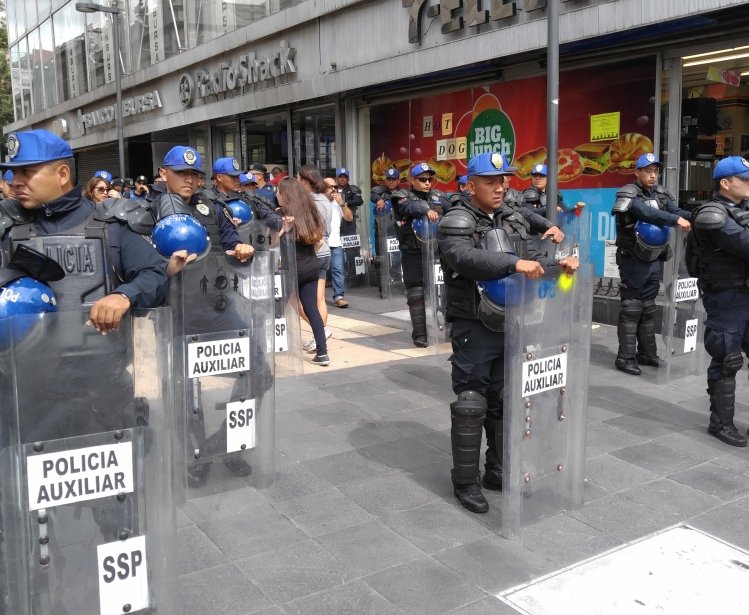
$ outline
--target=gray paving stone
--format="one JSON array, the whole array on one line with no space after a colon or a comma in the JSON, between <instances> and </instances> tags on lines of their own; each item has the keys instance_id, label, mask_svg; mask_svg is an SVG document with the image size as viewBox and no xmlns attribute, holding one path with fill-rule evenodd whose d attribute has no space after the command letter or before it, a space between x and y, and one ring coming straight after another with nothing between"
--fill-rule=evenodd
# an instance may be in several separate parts
<instances>
[{"instance_id":1,"label":"gray paving stone","mask_svg":"<svg viewBox=\"0 0 749 615\"><path fill-rule=\"evenodd\" d=\"M242 573L269 598L277 603L286 602L342 584L346 581L346 570L338 560L310 538L267 553L236 561L235 564Z\"/></svg>"},{"instance_id":2,"label":"gray paving stone","mask_svg":"<svg viewBox=\"0 0 749 615\"><path fill-rule=\"evenodd\" d=\"M735 500L749 493L749 477L711 462L708 462L668 476L673 480L728 501Z\"/></svg>"},{"instance_id":3,"label":"gray paving stone","mask_svg":"<svg viewBox=\"0 0 749 615\"><path fill-rule=\"evenodd\" d=\"M443 460L448 457L446 452L418 438L412 437L375 445L361 449L365 454L372 457L393 468L404 470Z\"/></svg>"},{"instance_id":4,"label":"gray paving stone","mask_svg":"<svg viewBox=\"0 0 749 615\"><path fill-rule=\"evenodd\" d=\"M611 491L615 492L630 488L642 483L649 482L657 478L657 475L640 467L607 454L586 460L586 479Z\"/></svg>"},{"instance_id":5,"label":"gray paving stone","mask_svg":"<svg viewBox=\"0 0 749 615\"><path fill-rule=\"evenodd\" d=\"M662 479L621 492L621 495L629 499L645 506L663 515L674 516L684 519L700 514L712 508L722 505L724 502L718 498L669 479Z\"/></svg>"},{"instance_id":6,"label":"gray paving stone","mask_svg":"<svg viewBox=\"0 0 749 615\"><path fill-rule=\"evenodd\" d=\"M746 449L741 449L744 454L738 454L734 453L724 454L712 460L712 462L721 467L732 470L739 474L746 476L749 476L749 454ZM722 449L725 450L725 445Z\"/></svg>"},{"instance_id":7,"label":"gray paving stone","mask_svg":"<svg viewBox=\"0 0 749 615\"><path fill-rule=\"evenodd\" d=\"M395 426L382 419L376 419L370 420L360 419L356 421L328 428L330 432L347 441L355 448L361 448L381 443L399 439L407 435L400 430Z\"/></svg>"},{"instance_id":8,"label":"gray paving stone","mask_svg":"<svg viewBox=\"0 0 749 615\"><path fill-rule=\"evenodd\" d=\"M660 476L697 464L700 460L685 453L679 452L657 443L651 442L644 443L624 448L611 452L612 456L639 466Z\"/></svg>"},{"instance_id":9,"label":"gray paving stone","mask_svg":"<svg viewBox=\"0 0 749 615\"><path fill-rule=\"evenodd\" d=\"M442 431L450 428L450 423L449 410L442 408L426 407L390 414L382 417L382 421L386 424L390 424L398 430L402 437L423 435L432 433L436 431Z\"/></svg>"},{"instance_id":10,"label":"gray paving stone","mask_svg":"<svg viewBox=\"0 0 749 615\"><path fill-rule=\"evenodd\" d=\"M688 454L702 461L710 461L722 455L726 449L726 445L707 433L705 428L697 429L668 434L653 441L666 447Z\"/></svg>"},{"instance_id":11,"label":"gray paving stone","mask_svg":"<svg viewBox=\"0 0 749 615\"><path fill-rule=\"evenodd\" d=\"M412 478L400 471L375 478L345 484L340 486L340 490L364 509L373 514L380 514L386 511L405 510L431 502L438 499L437 495L421 486Z\"/></svg>"},{"instance_id":12,"label":"gray paving stone","mask_svg":"<svg viewBox=\"0 0 749 615\"><path fill-rule=\"evenodd\" d=\"M471 603L486 595L483 592L432 558L423 558L415 561L408 562L365 578L366 583L391 602L407 613L415 615L438 615L451 609Z\"/></svg>"},{"instance_id":13,"label":"gray paving stone","mask_svg":"<svg viewBox=\"0 0 749 615\"><path fill-rule=\"evenodd\" d=\"M283 604L283 608L287 615L351 615L355 614L368 615L402 615L404 612L396 607L361 580L341 586L333 588Z\"/></svg>"},{"instance_id":14,"label":"gray paving stone","mask_svg":"<svg viewBox=\"0 0 749 615\"><path fill-rule=\"evenodd\" d=\"M297 409L286 408L281 410L277 409L275 417L275 430L277 438L288 437L320 429L318 425L301 415Z\"/></svg>"},{"instance_id":15,"label":"gray paving stone","mask_svg":"<svg viewBox=\"0 0 749 615\"><path fill-rule=\"evenodd\" d=\"M588 410L588 422L590 423L602 421L620 416L624 413L597 404L601 403L596 401L596 404L589 403Z\"/></svg>"},{"instance_id":16,"label":"gray paving stone","mask_svg":"<svg viewBox=\"0 0 749 615\"><path fill-rule=\"evenodd\" d=\"M386 392L380 391L379 394L368 395L364 398L363 407L377 417L384 417L391 414L412 410L419 409L422 402L418 400L416 401L402 395L400 391L396 392ZM384 389L387 391L393 389Z\"/></svg>"},{"instance_id":17,"label":"gray paving stone","mask_svg":"<svg viewBox=\"0 0 749 615\"><path fill-rule=\"evenodd\" d=\"M661 419L658 415L656 410L649 410L644 412L635 412L604 421L607 424L641 437L652 439L666 435L675 431L686 429L687 427L679 428L668 422Z\"/></svg>"},{"instance_id":18,"label":"gray paving stone","mask_svg":"<svg viewBox=\"0 0 749 615\"><path fill-rule=\"evenodd\" d=\"M450 474L453 464L451 457L442 461L429 464L408 470L407 476L416 483L440 498L452 503L457 501L454 496L452 483Z\"/></svg>"},{"instance_id":19,"label":"gray paving stone","mask_svg":"<svg viewBox=\"0 0 749 615\"><path fill-rule=\"evenodd\" d=\"M646 440L644 437L635 435L604 422L596 422L587 424L586 437L586 458L595 457L622 448L644 442Z\"/></svg>"},{"instance_id":20,"label":"gray paving stone","mask_svg":"<svg viewBox=\"0 0 749 615\"><path fill-rule=\"evenodd\" d=\"M447 428L441 431L430 431L423 434L418 437L429 444L435 446L443 451L452 457L451 428Z\"/></svg>"},{"instance_id":21,"label":"gray paving stone","mask_svg":"<svg viewBox=\"0 0 749 615\"><path fill-rule=\"evenodd\" d=\"M315 540L341 561L352 578L362 577L405 562L425 556L424 552L377 520L364 524L348 528L319 537Z\"/></svg>"},{"instance_id":22,"label":"gray paving stone","mask_svg":"<svg viewBox=\"0 0 749 615\"><path fill-rule=\"evenodd\" d=\"M735 504L728 504L721 507L705 513L690 520L689 524L743 549L749 550L749 525L747 521L748 516L746 506Z\"/></svg>"},{"instance_id":23,"label":"gray paving stone","mask_svg":"<svg viewBox=\"0 0 749 615\"><path fill-rule=\"evenodd\" d=\"M187 516L183 510L178 508L176 511L176 524L177 528L185 527L193 524L193 521Z\"/></svg>"},{"instance_id":24,"label":"gray paving stone","mask_svg":"<svg viewBox=\"0 0 749 615\"><path fill-rule=\"evenodd\" d=\"M738 504L745 507L749 508L749 497L739 500L737 503Z\"/></svg>"},{"instance_id":25,"label":"gray paving stone","mask_svg":"<svg viewBox=\"0 0 749 615\"><path fill-rule=\"evenodd\" d=\"M224 615L249 615L274 606L234 565L226 564L180 577L178 585L179 595L180 615L205 615L209 613L220 613Z\"/></svg>"},{"instance_id":26,"label":"gray paving stone","mask_svg":"<svg viewBox=\"0 0 749 615\"><path fill-rule=\"evenodd\" d=\"M219 565L227 562L226 558L212 541L194 524L177 529L177 555L179 563L179 574L183 575Z\"/></svg>"},{"instance_id":27,"label":"gray paving stone","mask_svg":"<svg viewBox=\"0 0 749 615\"><path fill-rule=\"evenodd\" d=\"M320 427L329 427L373 418L373 414L368 411L363 407L363 402L367 399L362 397L356 397L352 399L360 400L362 401L338 401L334 403L300 409L297 411L300 416Z\"/></svg>"},{"instance_id":28,"label":"gray paving stone","mask_svg":"<svg viewBox=\"0 0 749 615\"><path fill-rule=\"evenodd\" d=\"M590 502L602 497L611 493L612 492L586 479L584 485L584 503Z\"/></svg>"},{"instance_id":29,"label":"gray paving stone","mask_svg":"<svg viewBox=\"0 0 749 615\"><path fill-rule=\"evenodd\" d=\"M274 484L261 492L271 502L279 502L320 492L331 487L331 483L313 472L304 464L298 463L279 468L276 474Z\"/></svg>"},{"instance_id":30,"label":"gray paving stone","mask_svg":"<svg viewBox=\"0 0 749 615\"><path fill-rule=\"evenodd\" d=\"M285 464L293 463L326 456L347 450L352 450L353 446L349 442L325 429L319 429L313 432L278 438L276 446L281 453Z\"/></svg>"},{"instance_id":31,"label":"gray paving stone","mask_svg":"<svg viewBox=\"0 0 749 615\"><path fill-rule=\"evenodd\" d=\"M630 541L647 535L655 531L677 523L680 519L679 515L656 512L652 509L618 494L613 494L584 505L582 508L567 513L572 517L622 541Z\"/></svg>"},{"instance_id":32,"label":"gray paving stone","mask_svg":"<svg viewBox=\"0 0 749 615\"><path fill-rule=\"evenodd\" d=\"M338 399L368 400L386 393L390 390L386 386L383 381L364 380L366 381L352 382L325 387L325 392L336 397Z\"/></svg>"},{"instance_id":33,"label":"gray paving stone","mask_svg":"<svg viewBox=\"0 0 749 615\"><path fill-rule=\"evenodd\" d=\"M465 511L457 509L453 506L443 501L438 501L404 511L395 511L382 513L381 518L386 525L427 553L431 553L448 548L460 545L478 538L493 535L486 527L474 519Z\"/></svg>"},{"instance_id":34,"label":"gray paving stone","mask_svg":"<svg viewBox=\"0 0 749 615\"><path fill-rule=\"evenodd\" d=\"M352 450L308 461L303 464L310 471L328 483L337 486L353 481L366 480L396 471L395 469L367 456L356 450Z\"/></svg>"},{"instance_id":35,"label":"gray paving stone","mask_svg":"<svg viewBox=\"0 0 749 615\"><path fill-rule=\"evenodd\" d=\"M524 547L562 566L568 565L582 560L610 549L618 545L621 541L609 536L587 524L575 519L563 512L548 519L524 528L521 533L520 540Z\"/></svg>"},{"instance_id":36,"label":"gray paving stone","mask_svg":"<svg viewBox=\"0 0 749 615\"><path fill-rule=\"evenodd\" d=\"M490 594L494 594L529 581L556 569L557 565L525 547L518 540L508 540L496 535L492 535L449 549L433 554L433 557L468 581L476 585Z\"/></svg>"},{"instance_id":37,"label":"gray paving stone","mask_svg":"<svg viewBox=\"0 0 749 615\"><path fill-rule=\"evenodd\" d=\"M336 403L340 401L340 397L335 393L313 385L312 381L299 379L295 388L276 393L275 405L277 412L283 412L287 410L298 410L304 408L322 406ZM303 386L305 392L303 396L299 395L299 386Z\"/></svg>"},{"instance_id":38,"label":"gray paving stone","mask_svg":"<svg viewBox=\"0 0 749 615\"><path fill-rule=\"evenodd\" d=\"M519 615L517 611L505 603L492 596L487 597L478 601L451 611L447 612L446 615Z\"/></svg>"},{"instance_id":39,"label":"gray paving stone","mask_svg":"<svg viewBox=\"0 0 749 615\"><path fill-rule=\"evenodd\" d=\"M322 492L299 498L282 502L276 505L276 509L303 531L309 536L314 537L370 521L373 517L336 488L332 488Z\"/></svg>"}]
</instances>

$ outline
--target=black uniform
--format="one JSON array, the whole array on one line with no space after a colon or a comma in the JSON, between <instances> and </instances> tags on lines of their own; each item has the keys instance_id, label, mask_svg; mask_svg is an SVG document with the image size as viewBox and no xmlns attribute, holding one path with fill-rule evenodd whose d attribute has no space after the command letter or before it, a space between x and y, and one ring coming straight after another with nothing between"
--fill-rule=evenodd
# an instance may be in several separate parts
<instances>
[{"instance_id":1,"label":"black uniform","mask_svg":"<svg viewBox=\"0 0 749 615\"><path fill-rule=\"evenodd\" d=\"M424 218L431 209L441 215L450 208L450 204L441 191L434 189L428 192L409 190L396 190L392 196L392 203L397 223L397 235L401 257L401 264L404 282L412 325L412 338L417 346L426 346L427 338L423 265L421 245L414 232L411 222L416 218Z\"/></svg>"},{"instance_id":2,"label":"black uniform","mask_svg":"<svg viewBox=\"0 0 749 615\"><path fill-rule=\"evenodd\" d=\"M636 182L625 186L617 192L617 200L612 211L616 218L617 238L616 242L617 248L616 259L620 273L620 288L621 306L618 325L619 349L616 362L617 367L628 373L640 374L637 363L658 366L659 362L655 338L655 299L658 293L663 262L671 256L667 242L659 246L650 246L643 243L636 235L636 222L642 221L661 226L675 226L679 218L690 219L690 213L677 207L672 196L659 185L649 189Z\"/></svg>"},{"instance_id":3,"label":"black uniform","mask_svg":"<svg viewBox=\"0 0 749 615\"><path fill-rule=\"evenodd\" d=\"M459 399L451 405L453 461L452 479L457 491L477 485L480 477L479 466L482 424L486 431L487 445L484 486L491 489L501 489L501 464L504 372L504 333L490 330L479 319L479 294L475 282L495 279L514 272L516 261L525 257L525 242L531 234L544 232L553 226L548 220L536 214L515 210L503 203L491 217L464 199L456 199L453 206L440 221L438 239L447 295L447 320L452 322L452 387ZM482 247L483 238L492 229L504 229L512 242L515 254L487 250ZM552 265L554 261L542 260L542 266Z\"/></svg>"},{"instance_id":4,"label":"black uniform","mask_svg":"<svg viewBox=\"0 0 749 615\"><path fill-rule=\"evenodd\" d=\"M337 189L346 203L353 213L353 218L350 222L342 219L341 222L340 232L341 236L353 235L357 234L357 221L359 218L359 208L363 203L362 193L360 188L352 184L348 184L346 187Z\"/></svg>"},{"instance_id":5,"label":"black uniform","mask_svg":"<svg viewBox=\"0 0 749 615\"><path fill-rule=\"evenodd\" d=\"M687 240L687 264L690 275L697 276L707 316L704 338L705 349L712 359L707 371L707 390L710 397L710 422L708 430L722 440L737 446L746 446L746 438L738 432L733 424L735 405L735 377L743 364L742 351L749 354L749 248L749 202L743 201L737 205L716 192L712 197L692 212L693 228Z\"/></svg>"}]
</instances>

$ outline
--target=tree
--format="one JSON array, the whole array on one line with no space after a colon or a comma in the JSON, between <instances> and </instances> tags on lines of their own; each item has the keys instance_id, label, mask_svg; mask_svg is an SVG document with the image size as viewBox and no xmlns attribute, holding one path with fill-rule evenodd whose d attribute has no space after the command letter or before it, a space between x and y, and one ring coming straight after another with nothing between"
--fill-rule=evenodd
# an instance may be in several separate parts
<instances>
[{"instance_id":1,"label":"tree","mask_svg":"<svg viewBox=\"0 0 749 615\"><path fill-rule=\"evenodd\" d=\"M0 0L0 127L8 124L14 121L14 116L10 68L9 63L8 35L7 24L5 16L5 3Z\"/></svg>"}]
</instances>

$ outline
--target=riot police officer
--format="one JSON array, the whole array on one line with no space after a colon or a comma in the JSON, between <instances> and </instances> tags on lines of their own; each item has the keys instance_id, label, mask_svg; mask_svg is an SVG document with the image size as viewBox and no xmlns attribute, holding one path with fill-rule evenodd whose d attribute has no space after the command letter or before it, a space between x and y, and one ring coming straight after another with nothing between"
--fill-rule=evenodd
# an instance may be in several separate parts
<instances>
[{"instance_id":1,"label":"riot police officer","mask_svg":"<svg viewBox=\"0 0 749 615\"><path fill-rule=\"evenodd\" d=\"M532 224L524 215L503 203L505 188L504 178L515 172L500 153L484 153L469 160L467 189L472 199L455 202L439 223L438 239L447 295L447 319L452 322L452 384L457 400L451 404L451 436L454 466L451 474L455 494L462 506L472 512L480 513L488 511L488 504L481 491L479 465L482 429L486 429L487 443L485 473L481 484L487 489L502 490L502 434L504 366L504 334L496 324L497 315L484 311L476 283L519 272L534 280L544 274L544 266L558 264L570 272L577 268L577 258L567 257L556 263L552 261L541 263L523 257L524 241L532 230L561 243L565 235L547 220L538 215Z\"/></svg>"},{"instance_id":2,"label":"riot police officer","mask_svg":"<svg viewBox=\"0 0 749 615\"><path fill-rule=\"evenodd\" d=\"M431 224L437 223L441 215L451 206L442 192L432 187L436 172L425 162L419 162L413 166L410 172L410 190L397 190L392 197L392 203L398 226L397 230L404 283L412 326L412 338L415 346L423 348L427 346L427 332L423 268L421 246L414 232L412 224L415 219L422 219L425 215Z\"/></svg>"},{"instance_id":3,"label":"riot police officer","mask_svg":"<svg viewBox=\"0 0 749 615\"><path fill-rule=\"evenodd\" d=\"M735 407L735 378L743 364L742 352L749 353L749 241L749 161L739 156L732 156L719 161L713 171L714 191L712 197L692 212L693 229L687 240L687 264L690 275L697 277L707 315L704 337L705 348L712 359L707 371L707 389L710 399L710 416L708 433L731 446L747 447L747 439L738 431L733 422Z\"/></svg>"},{"instance_id":4,"label":"riot police officer","mask_svg":"<svg viewBox=\"0 0 749 615\"><path fill-rule=\"evenodd\" d=\"M9 170L4 172L0 178L0 196L4 199L10 199L14 198L12 187L13 177L13 172Z\"/></svg>"},{"instance_id":5,"label":"riot police officer","mask_svg":"<svg viewBox=\"0 0 749 615\"><path fill-rule=\"evenodd\" d=\"M620 289L621 305L618 324L619 349L615 363L616 368L630 375L641 375L641 368L637 365L660 366L655 337L656 298L662 272L662 262L670 258L668 246L669 227L677 226L681 231L688 232L691 228L689 212L678 208L673 198L657 181L662 165L654 154L648 153L639 157L635 166L635 182L625 186L617 192L617 199L611 213L616 217L617 241L616 258L620 273Z\"/></svg>"},{"instance_id":6,"label":"riot police officer","mask_svg":"<svg viewBox=\"0 0 749 615\"><path fill-rule=\"evenodd\" d=\"M75 165L71 148L65 141L45 129L11 133L8 138L10 161L0 164L0 168L10 168L14 170L13 187L17 201L3 201L0 215L3 219L2 254L3 267L11 263L19 244L36 247L41 243L49 245L44 254L64 259L72 246L79 257L65 262L65 278L51 282L61 310L80 309L82 295L91 303L89 317L92 325L103 334L117 328L123 316L132 307L157 307L165 301L168 289L165 264L145 237L131 230L127 216L119 217L105 208L95 213L94 205L82 196L80 185L75 187ZM60 250L61 242L53 237L64 237L64 249Z\"/></svg>"},{"instance_id":7,"label":"riot police officer","mask_svg":"<svg viewBox=\"0 0 749 615\"><path fill-rule=\"evenodd\" d=\"M254 163L250 165L247 175L253 175L255 187L253 190L253 194L263 198L277 208L277 201L274 188L266 181L267 168L263 165L258 163Z\"/></svg>"},{"instance_id":8,"label":"riot police officer","mask_svg":"<svg viewBox=\"0 0 749 615\"><path fill-rule=\"evenodd\" d=\"M363 202L361 190L358 186L349 183L349 169L342 167L337 170L336 179L338 193L342 196L344 201L354 214L353 218L350 222L346 221L342 221L341 226L341 236L353 235L357 234L357 227L356 222L358 218L358 211Z\"/></svg>"}]
</instances>

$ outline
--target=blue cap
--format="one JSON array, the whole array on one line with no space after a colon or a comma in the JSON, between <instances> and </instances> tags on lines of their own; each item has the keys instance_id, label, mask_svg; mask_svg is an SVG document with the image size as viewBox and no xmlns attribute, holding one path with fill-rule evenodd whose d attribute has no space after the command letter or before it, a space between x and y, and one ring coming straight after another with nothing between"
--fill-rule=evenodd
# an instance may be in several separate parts
<instances>
[{"instance_id":1,"label":"blue cap","mask_svg":"<svg viewBox=\"0 0 749 615\"><path fill-rule=\"evenodd\" d=\"M241 174L239 162L235 159L226 157L227 158L220 158L215 161L213 165L212 172L214 175L219 174L223 174L235 177L240 177Z\"/></svg>"},{"instance_id":2,"label":"blue cap","mask_svg":"<svg viewBox=\"0 0 749 615\"><path fill-rule=\"evenodd\" d=\"M517 169L508 165L506 157L499 153L484 153L476 156L469 161L468 168L468 176L486 176L509 175L514 174Z\"/></svg>"},{"instance_id":3,"label":"blue cap","mask_svg":"<svg viewBox=\"0 0 749 615\"><path fill-rule=\"evenodd\" d=\"M111 173L105 170L99 170L94 173L93 177L97 177L105 180L106 182L111 184L112 180L113 177Z\"/></svg>"},{"instance_id":4,"label":"blue cap","mask_svg":"<svg viewBox=\"0 0 749 615\"><path fill-rule=\"evenodd\" d=\"M247 185L251 182L251 178L246 174L244 173L239 174L240 185Z\"/></svg>"},{"instance_id":5,"label":"blue cap","mask_svg":"<svg viewBox=\"0 0 749 615\"><path fill-rule=\"evenodd\" d=\"M348 177L350 176L349 170L344 167L342 167L337 170L336 176L343 176L341 175Z\"/></svg>"},{"instance_id":6,"label":"blue cap","mask_svg":"<svg viewBox=\"0 0 749 615\"><path fill-rule=\"evenodd\" d=\"M468 176L466 175L460 175L458 179L458 185L466 185L468 180Z\"/></svg>"},{"instance_id":7,"label":"blue cap","mask_svg":"<svg viewBox=\"0 0 749 615\"><path fill-rule=\"evenodd\" d=\"M394 168L388 168L386 172L386 179L398 179L400 178L400 174L398 170Z\"/></svg>"},{"instance_id":8,"label":"blue cap","mask_svg":"<svg viewBox=\"0 0 749 615\"><path fill-rule=\"evenodd\" d=\"M73 153L68 143L48 130L37 129L8 134L7 147L10 161L0 163L0 168L13 168L34 165L73 157Z\"/></svg>"},{"instance_id":9,"label":"blue cap","mask_svg":"<svg viewBox=\"0 0 749 615\"><path fill-rule=\"evenodd\" d=\"M737 176L745 179L749 179L749 161L742 157L738 156L732 156L720 160L715 166L713 174L713 179L717 180L726 177Z\"/></svg>"},{"instance_id":10,"label":"blue cap","mask_svg":"<svg viewBox=\"0 0 749 615\"><path fill-rule=\"evenodd\" d=\"M12 171L8 170L3 175L3 179L6 183L10 183L12 182L14 178L14 174Z\"/></svg>"},{"instance_id":11,"label":"blue cap","mask_svg":"<svg viewBox=\"0 0 749 615\"><path fill-rule=\"evenodd\" d=\"M533 175L538 175L547 176L548 174L547 165L543 164L537 164L532 167L530 174Z\"/></svg>"},{"instance_id":12,"label":"blue cap","mask_svg":"<svg viewBox=\"0 0 749 615\"><path fill-rule=\"evenodd\" d=\"M635 168L639 170L648 166L655 165L662 169L662 163L658 159L655 154L651 153L645 153L638 158L636 162Z\"/></svg>"},{"instance_id":13,"label":"blue cap","mask_svg":"<svg viewBox=\"0 0 749 615\"><path fill-rule=\"evenodd\" d=\"M185 146L175 146L167 152L163 160L162 166L175 171L193 170L203 175L202 166L202 159L199 153L193 148Z\"/></svg>"},{"instance_id":14,"label":"blue cap","mask_svg":"<svg viewBox=\"0 0 749 615\"><path fill-rule=\"evenodd\" d=\"M412 168L410 173L411 177L415 177L423 173L427 173L435 176L436 172L433 170L429 164L425 162L422 162L417 164Z\"/></svg>"}]
</instances>

